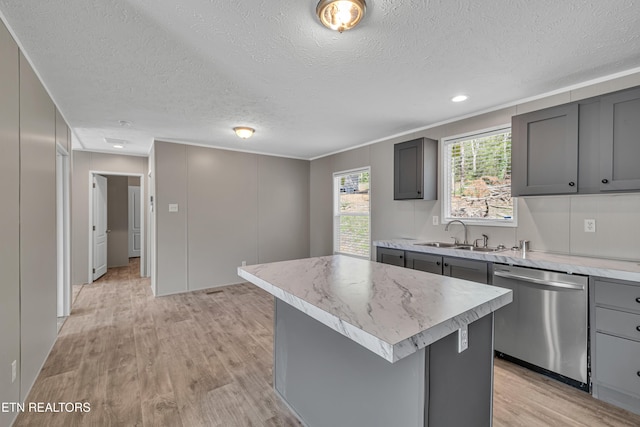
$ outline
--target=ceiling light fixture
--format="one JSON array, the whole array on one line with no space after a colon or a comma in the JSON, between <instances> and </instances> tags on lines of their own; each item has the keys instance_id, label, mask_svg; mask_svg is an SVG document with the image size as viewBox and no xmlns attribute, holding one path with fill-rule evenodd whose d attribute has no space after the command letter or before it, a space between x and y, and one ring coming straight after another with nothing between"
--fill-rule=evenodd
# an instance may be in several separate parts
<instances>
[{"instance_id":1,"label":"ceiling light fixture","mask_svg":"<svg viewBox=\"0 0 640 427\"><path fill-rule=\"evenodd\" d=\"M115 144L114 143L113 148L122 149L124 148L124 145L120 144Z\"/></svg>"},{"instance_id":2,"label":"ceiling light fixture","mask_svg":"<svg viewBox=\"0 0 640 427\"><path fill-rule=\"evenodd\" d=\"M247 139L251 137L254 133L255 129L248 127L234 127L233 129L238 137L242 138L243 139Z\"/></svg>"},{"instance_id":3,"label":"ceiling light fixture","mask_svg":"<svg viewBox=\"0 0 640 427\"><path fill-rule=\"evenodd\" d=\"M459 96L455 96L452 98L451 99L452 102L460 102L464 101L468 99L468 96L464 95L457 95Z\"/></svg>"},{"instance_id":4,"label":"ceiling light fixture","mask_svg":"<svg viewBox=\"0 0 640 427\"><path fill-rule=\"evenodd\" d=\"M316 13L323 25L330 29L335 30L341 33L354 27L360 22L364 15L366 10L366 5L365 0L320 0L316 9Z\"/></svg>"}]
</instances>

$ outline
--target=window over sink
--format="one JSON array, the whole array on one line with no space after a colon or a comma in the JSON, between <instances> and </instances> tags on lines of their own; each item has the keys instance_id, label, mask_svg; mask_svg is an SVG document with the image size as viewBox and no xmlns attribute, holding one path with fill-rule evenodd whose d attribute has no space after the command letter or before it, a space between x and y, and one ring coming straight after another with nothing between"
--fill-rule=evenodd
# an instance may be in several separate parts
<instances>
[{"instance_id":1,"label":"window over sink","mask_svg":"<svg viewBox=\"0 0 640 427\"><path fill-rule=\"evenodd\" d=\"M516 226L516 202L511 196L511 127L507 125L495 128L442 139L443 157L443 193L442 214L443 222L458 219L470 224L496 226Z\"/></svg>"},{"instance_id":2,"label":"window over sink","mask_svg":"<svg viewBox=\"0 0 640 427\"><path fill-rule=\"evenodd\" d=\"M350 255L369 259L371 243L370 232L370 167L334 173L334 253Z\"/></svg>"}]
</instances>

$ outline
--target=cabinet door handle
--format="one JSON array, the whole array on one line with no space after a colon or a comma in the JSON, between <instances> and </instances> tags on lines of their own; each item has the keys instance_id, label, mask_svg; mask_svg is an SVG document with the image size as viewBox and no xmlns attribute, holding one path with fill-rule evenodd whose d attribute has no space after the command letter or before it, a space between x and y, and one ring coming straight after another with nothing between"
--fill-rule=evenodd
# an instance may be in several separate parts
<instances>
[{"instance_id":1,"label":"cabinet door handle","mask_svg":"<svg viewBox=\"0 0 640 427\"><path fill-rule=\"evenodd\" d=\"M602 181L600 181L604 184L607 184L609 182L608 179L602 179Z\"/></svg>"},{"instance_id":2,"label":"cabinet door handle","mask_svg":"<svg viewBox=\"0 0 640 427\"><path fill-rule=\"evenodd\" d=\"M640 297L639 297L634 300L638 303L640 303Z\"/></svg>"},{"instance_id":3,"label":"cabinet door handle","mask_svg":"<svg viewBox=\"0 0 640 427\"><path fill-rule=\"evenodd\" d=\"M442 264L440 262L436 262L436 265L439 266ZM639 327L640 329L640 326Z\"/></svg>"},{"instance_id":4,"label":"cabinet door handle","mask_svg":"<svg viewBox=\"0 0 640 427\"><path fill-rule=\"evenodd\" d=\"M636 329L639 333L640 332L640 325L636 327Z\"/></svg>"},{"instance_id":5,"label":"cabinet door handle","mask_svg":"<svg viewBox=\"0 0 640 427\"><path fill-rule=\"evenodd\" d=\"M403 257L404 256L400 255L399 258L402 259Z\"/></svg>"},{"instance_id":6,"label":"cabinet door handle","mask_svg":"<svg viewBox=\"0 0 640 427\"><path fill-rule=\"evenodd\" d=\"M573 182L569 182L569 186L571 187L575 186L575 183Z\"/></svg>"},{"instance_id":7,"label":"cabinet door handle","mask_svg":"<svg viewBox=\"0 0 640 427\"><path fill-rule=\"evenodd\" d=\"M640 378L640 371L637 371L637 374Z\"/></svg>"},{"instance_id":8,"label":"cabinet door handle","mask_svg":"<svg viewBox=\"0 0 640 427\"><path fill-rule=\"evenodd\" d=\"M450 265L448 263L444 263L444 266L447 267Z\"/></svg>"}]
</instances>

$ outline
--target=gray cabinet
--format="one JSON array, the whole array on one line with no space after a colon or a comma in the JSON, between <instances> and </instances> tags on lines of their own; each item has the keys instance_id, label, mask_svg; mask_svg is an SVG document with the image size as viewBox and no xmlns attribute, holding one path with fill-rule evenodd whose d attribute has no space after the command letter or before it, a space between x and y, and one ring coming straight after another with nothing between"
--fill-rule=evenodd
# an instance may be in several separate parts
<instances>
[{"instance_id":1,"label":"gray cabinet","mask_svg":"<svg viewBox=\"0 0 640 427\"><path fill-rule=\"evenodd\" d=\"M405 258L404 260L405 253L403 250L387 248L377 247L376 252L376 261L382 263L404 267L405 265Z\"/></svg>"},{"instance_id":2,"label":"gray cabinet","mask_svg":"<svg viewBox=\"0 0 640 427\"><path fill-rule=\"evenodd\" d=\"M394 200L422 199L429 200L437 200L437 148L438 142L434 140L425 138L418 138L418 139L396 144L394 146Z\"/></svg>"},{"instance_id":3,"label":"gray cabinet","mask_svg":"<svg viewBox=\"0 0 640 427\"><path fill-rule=\"evenodd\" d=\"M443 257L443 273L444 275L485 284L489 284L489 263L481 261L458 258L450 257Z\"/></svg>"},{"instance_id":4,"label":"gray cabinet","mask_svg":"<svg viewBox=\"0 0 640 427\"><path fill-rule=\"evenodd\" d=\"M635 89L602 97L600 101L600 111L601 119L600 123L601 143L602 148L600 157L601 191L613 191L636 190L640 189L640 168L637 163L640 158L640 89Z\"/></svg>"},{"instance_id":5,"label":"gray cabinet","mask_svg":"<svg viewBox=\"0 0 640 427\"><path fill-rule=\"evenodd\" d=\"M544 194L564 194L577 192L578 186L578 103L572 103L516 116L512 120L512 195L516 196Z\"/></svg>"},{"instance_id":6,"label":"gray cabinet","mask_svg":"<svg viewBox=\"0 0 640 427\"><path fill-rule=\"evenodd\" d=\"M406 252L405 266L412 269L441 275L443 274L442 257L443 256L430 254L413 252Z\"/></svg>"},{"instance_id":7,"label":"gray cabinet","mask_svg":"<svg viewBox=\"0 0 640 427\"><path fill-rule=\"evenodd\" d=\"M640 87L512 117L512 196L551 194L593 194L612 191L640 191L640 170L637 166L637 160L640 156Z\"/></svg>"},{"instance_id":8,"label":"gray cabinet","mask_svg":"<svg viewBox=\"0 0 640 427\"><path fill-rule=\"evenodd\" d=\"M600 278L592 278L591 295L592 306L591 311L592 370L593 396L639 414L640 414L640 283Z\"/></svg>"}]
</instances>

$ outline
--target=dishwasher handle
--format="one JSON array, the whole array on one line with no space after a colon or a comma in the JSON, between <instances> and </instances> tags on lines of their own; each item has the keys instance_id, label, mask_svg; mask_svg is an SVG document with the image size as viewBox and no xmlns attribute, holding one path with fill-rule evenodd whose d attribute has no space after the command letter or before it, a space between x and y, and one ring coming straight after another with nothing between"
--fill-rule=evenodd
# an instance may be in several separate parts
<instances>
[{"instance_id":1,"label":"dishwasher handle","mask_svg":"<svg viewBox=\"0 0 640 427\"><path fill-rule=\"evenodd\" d=\"M520 275L502 271L494 271L494 276L523 281L531 283L548 287L553 287L572 290L584 290L584 285L564 282L558 281L551 281L543 279L540 279L528 276Z\"/></svg>"}]
</instances>

